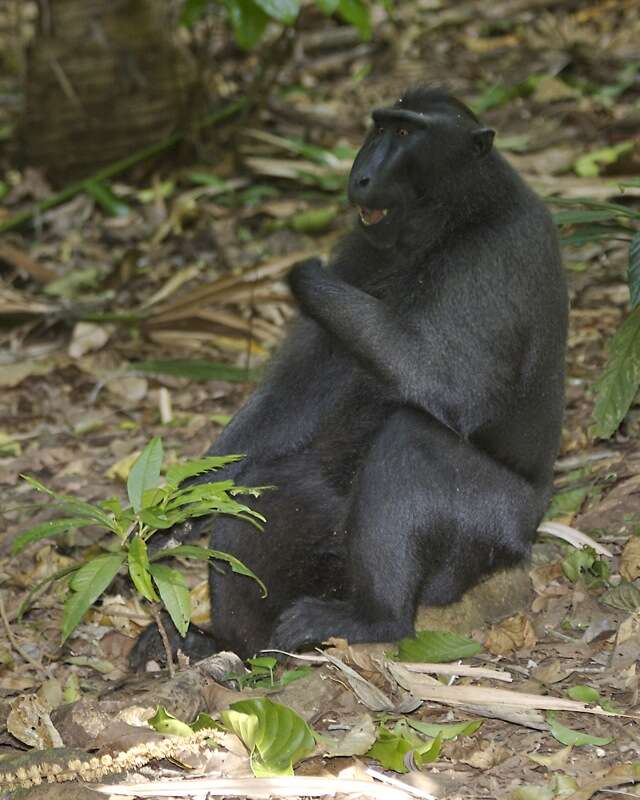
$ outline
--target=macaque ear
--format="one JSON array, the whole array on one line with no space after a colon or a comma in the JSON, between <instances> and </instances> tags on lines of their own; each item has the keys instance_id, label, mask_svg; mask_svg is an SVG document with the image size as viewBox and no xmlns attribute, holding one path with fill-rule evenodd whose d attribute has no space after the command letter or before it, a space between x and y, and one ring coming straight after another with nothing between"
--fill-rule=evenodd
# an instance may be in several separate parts
<instances>
[{"instance_id":1,"label":"macaque ear","mask_svg":"<svg viewBox=\"0 0 640 800\"><path fill-rule=\"evenodd\" d=\"M495 130L488 128L479 128L472 132L473 147L476 157L483 157L491 150L495 134Z\"/></svg>"}]
</instances>

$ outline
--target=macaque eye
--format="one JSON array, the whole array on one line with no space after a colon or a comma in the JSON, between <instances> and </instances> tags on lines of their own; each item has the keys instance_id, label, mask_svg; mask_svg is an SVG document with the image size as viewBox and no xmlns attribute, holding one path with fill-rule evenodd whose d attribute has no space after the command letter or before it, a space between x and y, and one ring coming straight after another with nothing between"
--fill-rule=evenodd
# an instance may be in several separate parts
<instances>
[{"instance_id":1,"label":"macaque eye","mask_svg":"<svg viewBox=\"0 0 640 800\"><path fill-rule=\"evenodd\" d=\"M382 127L378 127L376 130L376 135L382 135L384 132L384 128Z\"/></svg>"},{"instance_id":2,"label":"macaque eye","mask_svg":"<svg viewBox=\"0 0 640 800\"><path fill-rule=\"evenodd\" d=\"M404 128L399 128L396 130L396 134L400 136L407 136L408 134L408 130Z\"/></svg>"}]
</instances>

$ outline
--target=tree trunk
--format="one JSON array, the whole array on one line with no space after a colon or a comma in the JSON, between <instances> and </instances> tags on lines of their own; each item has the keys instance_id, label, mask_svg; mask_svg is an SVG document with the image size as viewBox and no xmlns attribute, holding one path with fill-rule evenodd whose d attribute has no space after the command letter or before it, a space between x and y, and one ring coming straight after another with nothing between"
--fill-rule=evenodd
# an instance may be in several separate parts
<instances>
[{"instance_id":1,"label":"tree trunk","mask_svg":"<svg viewBox=\"0 0 640 800\"><path fill-rule=\"evenodd\" d=\"M25 109L21 127L21 146L24 163L44 167L53 182L84 177L145 145L163 138L185 122L195 74L189 55L176 42L169 0L41 0L38 31L27 52L26 67Z\"/></svg>"}]
</instances>

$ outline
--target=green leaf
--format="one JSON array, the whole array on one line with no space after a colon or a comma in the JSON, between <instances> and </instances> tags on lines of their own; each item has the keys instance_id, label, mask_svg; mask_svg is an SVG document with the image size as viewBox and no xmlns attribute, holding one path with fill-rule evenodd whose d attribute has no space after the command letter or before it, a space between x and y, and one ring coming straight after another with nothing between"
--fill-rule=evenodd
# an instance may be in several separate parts
<instances>
[{"instance_id":1,"label":"green leaf","mask_svg":"<svg viewBox=\"0 0 640 800\"><path fill-rule=\"evenodd\" d=\"M190 28L194 25L194 23L204 15L212 3L212 0L186 0L180 16L180 25Z\"/></svg>"},{"instance_id":2,"label":"green leaf","mask_svg":"<svg viewBox=\"0 0 640 800\"><path fill-rule=\"evenodd\" d=\"M83 516L87 518L87 524L97 524L115 532L117 528L112 518L100 508L69 495L60 494L55 492L34 478L24 474L20 476L33 487L37 491L46 494L51 497L56 501L55 505L69 513L79 516Z\"/></svg>"},{"instance_id":3,"label":"green leaf","mask_svg":"<svg viewBox=\"0 0 640 800\"><path fill-rule=\"evenodd\" d=\"M578 487L570 487L554 494L545 515L545 519L552 520L559 517L577 513L583 504L590 491L590 486L580 486Z\"/></svg>"},{"instance_id":4,"label":"green leaf","mask_svg":"<svg viewBox=\"0 0 640 800\"><path fill-rule=\"evenodd\" d=\"M154 437L143 450L130 469L127 481L127 489L129 500L135 511L139 512L143 506L143 496L146 491L157 486L160 479L160 471L163 455L162 440L158 437Z\"/></svg>"},{"instance_id":5,"label":"green leaf","mask_svg":"<svg viewBox=\"0 0 640 800\"><path fill-rule=\"evenodd\" d=\"M339 0L316 0L316 5L323 14L330 16L337 10L339 4Z\"/></svg>"},{"instance_id":6,"label":"green leaf","mask_svg":"<svg viewBox=\"0 0 640 800\"><path fill-rule=\"evenodd\" d=\"M615 225L590 224L586 225L581 225L574 229L569 233L562 232L560 239L562 246L573 246L578 247L591 242L619 237L621 233L628 234L630 229L621 225Z\"/></svg>"},{"instance_id":7,"label":"green leaf","mask_svg":"<svg viewBox=\"0 0 640 800\"><path fill-rule=\"evenodd\" d=\"M178 522L182 521L182 514L168 514L149 508L144 508L139 512L139 516L143 523L152 529L158 530L167 529L171 527Z\"/></svg>"},{"instance_id":8,"label":"green leaf","mask_svg":"<svg viewBox=\"0 0 640 800\"><path fill-rule=\"evenodd\" d=\"M640 609L640 586L623 580L619 585L611 588L598 598L600 601L611 607L626 611L630 613L634 613Z\"/></svg>"},{"instance_id":9,"label":"green leaf","mask_svg":"<svg viewBox=\"0 0 640 800\"><path fill-rule=\"evenodd\" d=\"M569 688L567 691L568 696L572 699L580 702L593 704L600 702L600 693L595 689L586 685L577 685Z\"/></svg>"},{"instance_id":10,"label":"green leaf","mask_svg":"<svg viewBox=\"0 0 640 800\"><path fill-rule=\"evenodd\" d=\"M629 251L628 282L629 283L631 307L636 308L640 303L640 232L637 232L631 241Z\"/></svg>"},{"instance_id":11,"label":"green leaf","mask_svg":"<svg viewBox=\"0 0 640 800\"><path fill-rule=\"evenodd\" d=\"M110 216L127 216L130 212L130 208L117 197L106 183L93 179L89 179L84 182L84 188L87 193L93 197L101 208Z\"/></svg>"},{"instance_id":12,"label":"green leaf","mask_svg":"<svg viewBox=\"0 0 640 800\"><path fill-rule=\"evenodd\" d=\"M226 727L239 737L250 752L252 772L258 777L293 775L293 765L311 753L315 746L315 738L307 723L294 711L286 706L273 702L267 698L255 698L234 703L228 710L222 712L222 718Z\"/></svg>"},{"instance_id":13,"label":"green leaf","mask_svg":"<svg viewBox=\"0 0 640 800\"><path fill-rule=\"evenodd\" d=\"M564 211L560 211L553 214L554 222L558 225L569 225L593 222L601 222L614 220L620 216L620 212L615 209L601 209L597 210L589 209L573 209Z\"/></svg>"},{"instance_id":14,"label":"green leaf","mask_svg":"<svg viewBox=\"0 0 640 800\"><path fill-rule=\"evenodd\" d=\"M640 384L640 307L636 307L609 341L609 354L607 363L603 373L595 385L596 401L594 412L595 424L591 430L596 437L605 439L610 437L617 429L630 407Z\"/></svg>"},{"instance_id":15,"label":"green leaf","mask_svg":"<svg viewBox=\"0 0 640 800\"><path fill-rule=\"evenodd\" d=\"M431 737L440 736L442 740L450 740L460 736L465 736L470 735L477 731L482 724L484 720L472 720L455 723L427 723L407 717L406 721L410 727L422 734Z\"/></svg>"},{"instance_id":16,"label":"green leaf","mask_svg":"<svg viewBox=\"0 0 640 800\"><path fill-rule=\"evenodd\" d=\"M634 140L627 140L610 147L605 147L579 157L574 164L574 169L577 175L584 177L595 177L599 175L602 167L617 162L622 155L632 150L634 146Z\"/></svg>"},{"instance_id":17,"label":"green leaf","mask_svg":"<svg viewBox=\"0 0 640 800\"><path fill-rule=\"evenodd\" d=\"M30 543L46 538L51 538L62 534L74 529L92 524L95 522L82 516L78 518L66 518L51 520L47 522L39 524L21 534L12 542L11 551L13 555L17 554L26 548Z\"/></svg>"},{"instance_id":18,"label":"green leaf","mask_svg":"<svg viewBox=\"0 0 640 800\"><path fill-rule=\"evenodd\" d=\"M562 562L563 571L566 577L572 582L576 582L580 579L590 586L601 585L609 576L611 570L607 561L598 557L597 553L590 547L584 547L580 549L573 549L567 557Z\"/></svg>"},{"instance_id":19,"label":"green leaf","mask_svg":"<svg viewBox=\"0 0 640 800\"><path fill-rule=\"evenodd\" d=\"M216 471L230 463L239 461L245 456L241 455L226 455L224 456L210 456L180 464L173 464L167 469L166 476L167 483L171 485L176 486L188 478L194 477L210 471Z\"/></svg>"},{"instance_id":20,"label":"green leaf","mask_svg":"<svg viewBox=\"0 0 640 800\"><path fill-rule=\"evenodd\" d=\"M553 713L549 712L547 715L547 721L549 725L552 736L563 745L583 746L586 745L603 746L608 744L613 741L613 737L599 737L572 730L560 724Z\"/></svg>"},{"instance_id":21,"label":"green leaf","mask_svg":"<svg viewBox=\"0 0 640 800\"><path fill-rule=\"evenodd\" d=\"M164 359L135 362L130 363L130 370L154 374L158 374L189 378L193 380L217 380L231 382L255 382L260 374L260 370L250 370L201 359Z\"/></svg>"},{"instance_id":22,"label":"green leaf","mask_svg":"<svg viewBox=\"0 0 640 800\"><path fill-rule=\"evenodd\" d=\"M445 632L424 630L417 632L415 638L404 638L398 644L398 653L395 660L414 662L431 662L435 663L448 662L475 655L482 650L481 644L473 640L456 634Z\"/></svg>"},{"instance_id":23,"label":"green leaf","mask_svg":"<svg viewBox=\"0 0 640 800\"><path fill-rule=\"evenodd\" d=\"M267 596L267 590L265 584L246 565L233 555L220 551L201 547L194 545L180 545L175 547L160 550L153 554L151 560L154 562L160 559L178 556L203 560L215 559L224 561L229 564L232 571L250 578L257 582L261 589L263 598Z\"/></svg>"},{"instance_id":24,"label":"green leaf","mask_svg":"<svg viewBox=\"0 0 640 800\"><path fill-rule=\"evenodd\" d=\"M124 561L125 552L100 555L88 562L75 572L69 583L70 592L64 607L62 630L62 642L66 640L98 597L102 594L111 583Z\"/></svg>"},{"instance_id":25,"label":"green leaf","mask_svg":"<svg viewBox=\"0 0 640 800\"><path fill-rule=\"evenodd\" d=\"M372 33L370 15L369 9L364 0L339 0L337 10L338 15L344 20L355 27L363 40L370 40Z\"/></svg>"},{"instance_id":26,"label":"green leaf","mask_svg":"<svg viewBox=\"0 0 640 800\"><path fill-rule=\"evenodd\" d=\"M193 732L197 732L201 730L223 730L221 723L216 720L214 720L212 716L202 711L190 725L190 727Z\"/></svg>"},{"instance_id":27,"label":"green leaf","mask_svg":"<svg viewBox=\"0 0 640 800\"><path fill-rule=\"evenodd\" d=\"M149 570L150 565L145 541L138 536L134 536L129 543L128 554L128 570L135 587L140 594L150 602L154 602L158 600L158 596L154 588Z\"/></svg>"},{"instance_id":28,"label":"green leaf","mask_svg":"<svg viewBox=\"0 0 640 800\"><path fill-rule=\"evenodd\" d=\"M416 738L410 738L404 733L408 730L405 721L400 721L392 731L384 727L379 728L376 741L366 754L368 757L376 759L384 768L393 770L398 773L407 773L412 762L418 768L437 759L441 749L442 737L439 733L433 740L423 744Z\"/></svg>"},{"instance_id":29,"label":"green leaf","mask_svg":"<svg viewBox=\"0 0 640 800\"><path fill-rule=\"evenodd\" d=\"M268 15L252 0L224 0L225 5L236 42L243 49L250 50L256 45L263 35L269 20Z\"/></svg>"},{"instance_id":30,"label":"green leaf","mask_svg":"<svg viewBox=\"0 0 640 800\"><path fill-rule=\"evenodd\" d=\"M154 715L148 719L148 722L154 730L162 733L179 736L191 736L193 732L192 727L186 723L178 719L172 715L162 706L158 706Z\"/></svg>"},{"instance_id":31,"label":"green leaf","mask_svg":"<svg viewBox=\"0 0 640 800\"><path fill-rule=\"evenodd\" d=\"M260 7L267 15L273 19L286 25L291 25L297 17L299 12L299 4L298 0L255 0L256 5Z\"/></svg>"},{"instance_id":32,"label":"green leaf","mask_svg":"<svg viewBox=\"0 0 640 800\"><path fill-rule=\"evenodd\" d=\"M184 576L178 571L161 564L151 564L149 569L158 590L162 603L169 614L177 630L182 637L186 635L191 617L191 600Z\"/></svg>"},{"instance_id":33,"label":"green leaf","mask_svg":"<svg viewBox=\"0 0 640 800\"><path fill-rule=\"evenodd\" d=\"M311 209L297 214L292 217L289 222L289 226L295 231L301 233L319 233L325 231L331 224L337 216L338 210L338 206L328 206L324 207Z\"/></svg>"}]
</instances>

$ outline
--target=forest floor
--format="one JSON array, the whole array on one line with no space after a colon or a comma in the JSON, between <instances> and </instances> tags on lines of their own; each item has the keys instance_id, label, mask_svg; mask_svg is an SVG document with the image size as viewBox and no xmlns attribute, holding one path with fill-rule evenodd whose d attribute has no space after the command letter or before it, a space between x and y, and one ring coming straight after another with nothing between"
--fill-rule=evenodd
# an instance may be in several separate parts
<instances>
[{"instance_id":1,"label":"forest floor","mask_svg":"<svg viewBox=\"0 0 640 800\"><path fill-rule=\"evenodd\" d=\"M125 481L132 461L152 436L160 436L171 460L200 456L255 385L252 381L294 311L283 277L292 263L311 255L325 255L354 221L344 195L344 178L374 106L393 99L410 82L445 82L498 130L498 146L541 194L640 205L640 188L622 190L619 183L640 173L639 145L619 148L640 130L640 16L634 0L562 3L506 0L493 4L420 0L396 4L395 23L379 18L372 42L363 45L327 20L300 32L295 58L285 67L267 102L250 118L228 123L188 152L143 164L112 182L106 201L83 192L0 238L0 755L59 745L114 753L151 740L129 730L160 703L188 722L201 710L218 711L239 698L237 683L227 688L188 668L182 683L157 671L132 681L126 654L149 619L147 609L119 577L62 648L59 637L67 584L45 582L56 572L99 551L108 540L90 529L39 542L12 556L11 543L20 532L52 516L21 476L29 474L56 490L93 502L126 494ZM593 388L605 364L607 342L629 311L628 244L614 237L563 248L571 296L565 422L550 518L590 535L610 556L544 539L529 572L532 590L526 607L506 602L503 619L470 626L483 650L464 664L503 670L513 682L461 676L451 686L474 688L467 698L434 703L430 684L392 670L379 648L336 646L329 652L361 673L361 685L338 664L323 664L286 686L276 681L273 698L293 707L320 732L336 730L347 740L302 763L297 775L334 775L369 780L367 755L382 719L390 734L377 768L440 800L466 798L638 797L640 749L640 412L636 405L609 441L592 438ZM10 135L0 138L0 223L51 192L45 173L32 166L14 166ZM178 776L181 767L232 778L249 774L247 757L226 740L226 759L198 754L129 769L146 779ZM405 719L434 723L483 718L482 725L443 743L436 760L417 769L420 740ZM209 620L205 566L185 565L196 624ZM236 56L225 67L225 92L237 91L260 56ZM10 130L17 84L10 76L0 87L0 131ZM490 687L538 695L526 705L483 692ZM17 614L29 591L44 580L23 617ZM411 711L406 697L424 692L424 702ZM608 147L608 163L583 158ZM121 727L105 735L106 720L117 716ZM254 692L265 692L265 678L253 675Z\"/></svg>"}]
</instances>

